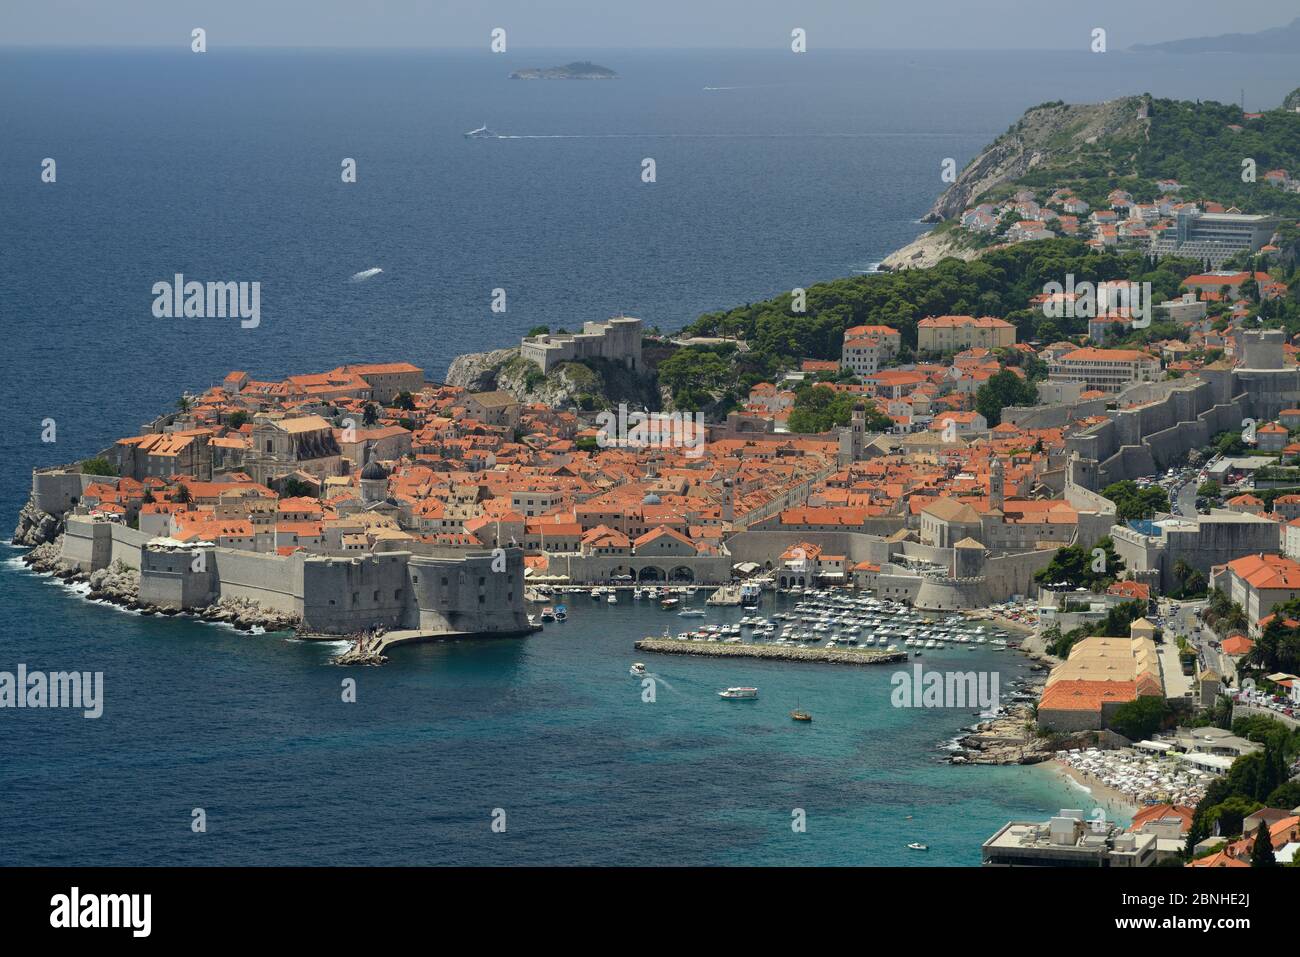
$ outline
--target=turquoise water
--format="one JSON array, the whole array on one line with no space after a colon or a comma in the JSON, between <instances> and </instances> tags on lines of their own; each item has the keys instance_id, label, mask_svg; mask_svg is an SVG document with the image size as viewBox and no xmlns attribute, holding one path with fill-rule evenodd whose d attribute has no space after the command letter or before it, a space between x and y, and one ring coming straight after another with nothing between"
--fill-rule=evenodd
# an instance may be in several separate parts
<instances>
[{"instance_id":1,"label":"turquoise water","mask_svg":"<svg viewBox=\"0 0 1300 957\"><path fill-rule=\"evenodd\" d=\"M11 560L0 575L6 669L21 660L31 669L76 668L105 671L105 713L98 721L60 710L4 713L6 760L0 768L1 863L381 864L792 864L977 865L980 843L1011 818L1041 819L1061 806L1080 807L1082 793L1045 768L981 768L944 765L940 746L973 717L971 711L899 710L889 706L891 665L883 668L693 658L636 653L635 639L700 624L625 597L617 607L573 595L570 618L531 638L412 647L396 651L383 668L341 669L326 663L334 648L271 636L252 637L191 620L145 618L71 596L66 588L15 568ZM1003 687L1027 665L1017 653L960 648L922 658L928 668L998 669ZM645 703L628 667L642 659L656 678L656 702ZM739 683L761 688L758 702L724 702L715 691ZM194 835L189 826L193 807L205 808L209 831ZM342 679L356 678L357 702L341 702ZM787 715L797 705L815 714L809 725L793 723ZM708 621L736 620L741 609L718 609ZM505 810L505 833L490 830L495 808ZM806 813L806 833L790 828L795 808ZM40 617L39 634L23 626L27 614ZM905 849L914 839L930 844L928 854Z\"/></svg>"}]
</instances>

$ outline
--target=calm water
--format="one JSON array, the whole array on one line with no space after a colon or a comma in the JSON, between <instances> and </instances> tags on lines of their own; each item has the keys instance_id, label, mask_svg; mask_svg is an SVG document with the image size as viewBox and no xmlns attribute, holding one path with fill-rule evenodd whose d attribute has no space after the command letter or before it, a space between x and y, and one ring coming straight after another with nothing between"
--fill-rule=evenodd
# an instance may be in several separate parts
<instances>
[{"instance_id":1,"label":"calm water","mask_svg":"<svg viewBox=\"0 0 1300 957\"><path fill-rule=\"evenodd\" d=\"M673 53L577 51L621 72L616 83L507 82L511 68L572 60L570 54L212 53L0 51L0 298L2 390L9 427L0 466L0 517L8 524L26 496L30 467L85 456L235 367L268 377L366 359L412 359L440 377L454 354L509 344L534 324L573 325L622 310L665 328L796 285L864 270L913 236L936 191L943 157L963 163L1036 101L1097 100L1135 92L1275 104L1295 83L1300 57L1161 58L1019 53ZM89 604L8 565L0 569L0 668L105 670L107 711L99 722L64 713L0 711L0 863L977 863L979 842L1007 818L1080 803L1039 769L970 770L938 765L934 748L970 716L889 709L885 671L662 659L660 701L644 706L627 672L634 638L663 630L658 612L588 607L534 640L405 650L385 669L358 671L359 703L345 706L325 649L177 621L154 621ZM194 279L262 282L262 326L245 331L229 320L154 320L151 285L179 271ZM764 688L760 703L725 708L712 692L744 680ZM466 142L460 133L484 123L511 139ZM785 714L798 702L817 712L812 727L793 726ZM207 808L209 834L189 833L190 808ZM340 183L342 157L358 159L359 183ZM507 809L507 834L487 831L492 807ZM808 810L808 834L790 832L790 808ZM39 162L56 158L58 184L39 183ZM508 313L488 311L493 288L508 290ZM642 158L656 159L658 183L639 181ZM57 422L58 443L39 442L43 419ZM928 856L902 850L917 837L932 844ZM347 278L373 266L385 272L364 283Z\"/></svg>"},{"instance_id":2,"label":"calm water","mask_svg":"<svg viewBox=\"0 0 1300 957\"><path fill-rule=\"evenodd\" d=\"M66 666L106 671L105 716L95 722L70 712L11 711L5 714L8 759L0 773L0 819L5 822L4 858L13 862L533 864L977 864L980 841L1007 819L1079 804L1082 794L1043 769L956 768L940 763L942 745L973 711L905 711L889 706L891 669L696 659L636 653L633 639L687 623L649 603L607 606L580 595L570 599L571 618L530 639L418 647L399 652L381 670L327 667L330 648L177 620L146 619L69 596L64 588L20 572L5 575L6 608L42 608L41 628L9 629L5 658L52 670ZM1014 653L958 648L924 657L927 667L998 670L1003 685L1025 668ZM627 667L642 658L657 678L657 700L647 704ZM715 691L739 683L761 688L758 702L723 702ZM208 811L209 833L194 836L188 826L194 806ZM795 724L787 713L798 705L815 713L812 725ZM789 824L795 807L807 812L807 833L795 834ZM344 677L357 678L357 703L341 701ZM491 833L491 813L506 811L507 832ZM739 608L711 611L716 622L740 618ZM919 838L932 847L924 856L903 847Z\"/></svg>"}]
</instances>

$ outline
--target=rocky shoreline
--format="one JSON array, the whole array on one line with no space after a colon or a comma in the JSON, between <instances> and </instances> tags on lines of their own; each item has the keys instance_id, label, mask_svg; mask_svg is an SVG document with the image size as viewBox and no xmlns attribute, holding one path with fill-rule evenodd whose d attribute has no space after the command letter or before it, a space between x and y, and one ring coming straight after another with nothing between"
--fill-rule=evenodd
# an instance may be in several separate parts
<instances>
[{"instance_id":1,"label":"rocky shoreline","mask_svg":"<svg viewBox=\"0 0 1300 957\"><path fill-rule=\"evenodd\" d=\"M331 663L344 666L378 666L387 662L388 658L381 652L384 632L382 628L347 636L352 643L348 649L332 659Z\"/></svg>"},{"instance_id":2,"label":"rocky shoreline","mask_svg":"<svg viewBox=\"0 0 1300 957\"><path fill-rule=\"evenodd\" d=\"M261 608L257 602L245 599L224 598L202 609L183 611L179 609L161 607L139 600L139 571L119 562L88 573L61 558L63 536L61 532L55 539L39 544L22 557L22 561L34 571L54 577L68 584L86 584L89 588L86 598L116 605L147 616L157 615L170 617L181 616L230 625L240 631L249 632L256 628L269 632L297 631L300 623L297 616Z\"/></svg>"},{"instance_id":3,"label":"rocky shoreline","mask_svg":"<svg viewBox=\"0 0 1300 957\"><path fill-rule=\"evenodd\" d=\"M30 497L20 510L12 541L13 545L32 548L52 542L65 531L65 518L51 515L39 509Z\"/></svg>"}]
</instances>

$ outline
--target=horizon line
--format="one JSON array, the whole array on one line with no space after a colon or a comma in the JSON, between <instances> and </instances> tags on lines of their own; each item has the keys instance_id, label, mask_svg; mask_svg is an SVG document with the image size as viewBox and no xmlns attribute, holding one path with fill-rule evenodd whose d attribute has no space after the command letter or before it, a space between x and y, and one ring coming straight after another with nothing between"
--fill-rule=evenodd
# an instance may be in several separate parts
<instances>
[{"instance_id":1,"label":"horizon line","mask_svg":"<svg viewBox=\"0 0 1300 957\"><path fill-rule=\"evenodd\" d=\"M331 51L450 52L484 50L480 43L448 46L414 46L402 44L369 44L359 45L319 44L233 43L216 48L226 50L287 51L300 52ZM1086 46L1054 47L1039 46L1021 47L889 47L819 46L814 49L819 52L904 53L962 53L969 52L998 53L1076 53L1094 55ZM586 46L530 45L521 51L642 52L762 52L789 53L787 46ZM173 44L151 43L88 43L0 42L0 51L19 50L152 50L190 53L187 37ZM1173 55L1207 55L1203 53L1187 54L1158 50L1140 50L1127 46L1107 53L1139 53ZM1300 57L1300 53L1272 53L1217 51L1219 55Z\"/></svg>"}]
</instances>

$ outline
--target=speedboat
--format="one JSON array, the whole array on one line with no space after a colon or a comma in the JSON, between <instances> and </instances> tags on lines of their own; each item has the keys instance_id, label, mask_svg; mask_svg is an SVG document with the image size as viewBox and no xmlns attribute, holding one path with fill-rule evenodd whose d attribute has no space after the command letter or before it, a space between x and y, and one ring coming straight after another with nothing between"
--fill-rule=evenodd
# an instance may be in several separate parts
<instances>
[{"instance_id":1,"label":"speedboat","mask_svg":"<svg viewBox=\"0 0 1300 957\"><path fill-rule=\"evenodd\" d=\"M912 842L906 845L910 849L920 851L928 851L928 845L917 842Z\"/></svg>"},{"instance_id":2,"label":"speedboat","mask_svg":"<svg viewBox=\"0 0 1300 957\"><path fill-rule=\"evenodd\" d=\"M643 676L647 674L646 666L642 663L638 662L633 664L629 670L629 673L633 676Z\"/></svg>"},{"instance_id":3,"label":"speedboat","mask_svg":"<svg viewBox=\"0 0 1300 957\"><path fill-rule=\"evenodd\" d=\"M730 700L756 700L758 696L758 689L753 687L732 687L718 692L719 697Z\"/></svg>"},{"instance_id":4,"label":"speedboat","mask_svg":"<svg viewBox=\"0 0 1300 957\"><path fill-rule=\"evenodd\" d=\"M556 621L561 622L567 620L567 608L563 605L559 605L554 608L554 617Z\"/></svg>"},{"instance_id":5,"label":"speedboat","mask_svg":"<svg viewBox=\"0 0 1300 957\"><path fill-rule=\"evenodd\" d=\"M607 604L617 604L618 602L617 596L615 592L611 590L606 599Z\"/></svg>"},{"instance_id":6,"label":"speedboat","mask_svg":"<svg viewBox=\"0 0 1300 957\"><path fill-rule=\"evenodd\" d=\"M547 606L542 609L540 618L543 622L556 620L555 610L549 606Z\"/></svg>"},{"instance_id":7,"label":"speedboat","mask_svg":"<svg viewBox=\"0 0 1300 957\"><path fill-rule=\"evenodd\" d=\"M484 125L463 134L464 138L497 138L498 134L490 130Z\"/></svg>"},{"instance_id":8,"label":"speedboat","mask_svg":"<svg viewBox=\"0 0 1300 957\"><path fill-rule=\"evenodd\" d=\"M678 617L697 618L702 618L706 616L704 610L688 608L678 612Z\"/></svg>"}]
</instances>

